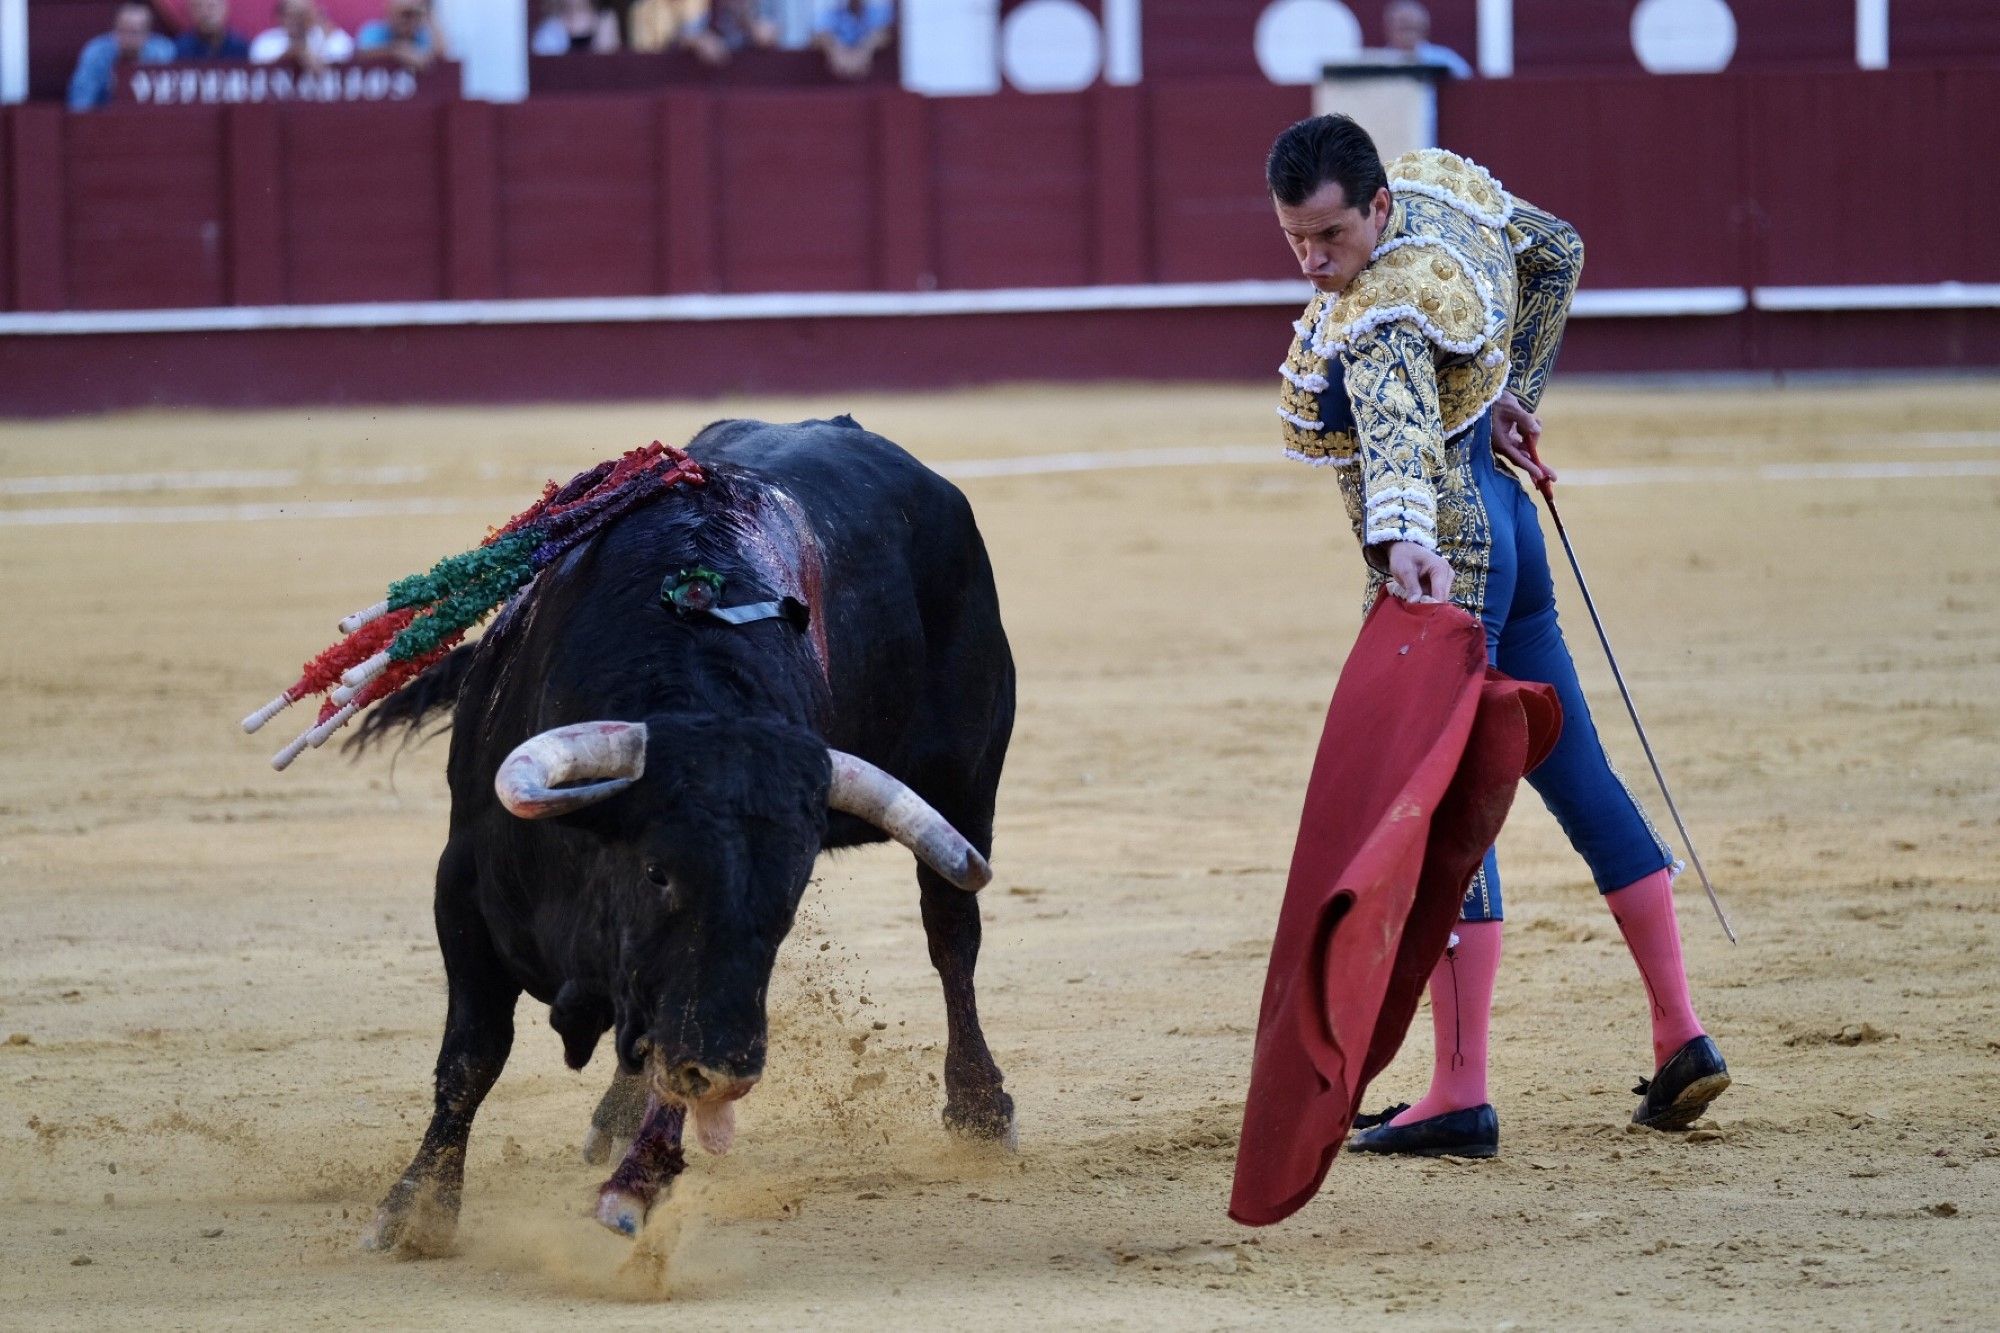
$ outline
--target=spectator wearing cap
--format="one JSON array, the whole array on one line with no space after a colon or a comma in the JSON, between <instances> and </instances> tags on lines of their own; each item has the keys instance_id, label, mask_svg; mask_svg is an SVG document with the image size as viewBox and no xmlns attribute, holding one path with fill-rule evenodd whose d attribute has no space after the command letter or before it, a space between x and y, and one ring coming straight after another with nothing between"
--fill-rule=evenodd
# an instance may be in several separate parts
<instances>
[{"instance_id":1,"label":"spectator wearing cap","mask_svg":"<svg viewBox=\"0 0 2000 1333\"><path fill-rule=\"evenodd\" d=\"M113 31L91 39L82 49L68 87L67 104L71 111L83 111L103 106L111 100L119 68L138 64L169 63L175 58L174 42L152 31L153 16L149 7L141 3L122 3L116 8Z\"/></svg>"},{"instance_id":2,"label":"spectator wearing cap","mask_svg":"<svg viewBox=\"0 0 2000 1333\"><path fill-rule=\"evenodd\" d=\"M350 60L354 53L354 40L344 31L324 18L314 0L280 0L277 9L278 26L260 33L250 44L249 59L254 63L291 62L308 71L318 71L329 65Z\"/></svg>"},{"instance_id":3,"label":"spectator wearing cap","mask_svg":"<svg viewBox=\"0 0 2000 1333\"><path fill-rule=\"evenodd\" d=\"M602 54L616 52L620 46L619 26L615 14L601 9L591 0L545 0L542 20L531 37L531 52L539 56L591 53Z\"/></svg>"},{"instance_id":4,"label":"spectator wearing cap","mask_svg":"<svg viewBox=\"0 0 2000 1333\"><path fill-rule=\"evenodd\" d=\"M815 29L814 44L824 55L833 74L843 79L860 80L869 77L876 52L887 45L893 35L895 20L893 6L886 0L840 0L821 17Z\"/></svg>"},{"instance_id":5,"label":"spectator wearing cap","mask_svg":"<svg viewBox=\"0 0 2000 1333\"><path fill-rule=\"evenodd\" d=\"M246 39L230 26L230 0L189 0L189 26L175 42L175 58L180 61L241 61L249 59L249 45Z\"/></svg>"},{"instance_id":6,"label":"spectator wearing cap","mask_svg":"<svg viewBox=\"0 0 2000 1333\"><path fill-rule=\"evenodd\" d=\"M1465 79L1473 77L1473 70L1463 57L1448 47L1429 41L1431 21L1429 10L1418 0L1392 0L1384 9L1384 26L1390 47L1413 63L1444 66L1450 78Z\"/></svg>"},{"instance_id":7,"label":"spectator wearing cap","mask_svg":"<svg viewBox=\"0 0 2000 1333\"><path fill-rule=\"evenodd\" d=\"M448 57L444 36L427 0L389 0L385 18L371 21L361 26L356 38L356 48L363 56L385 56L414 71L425 68L437 59Z\"/></svg>"}]
</instances>

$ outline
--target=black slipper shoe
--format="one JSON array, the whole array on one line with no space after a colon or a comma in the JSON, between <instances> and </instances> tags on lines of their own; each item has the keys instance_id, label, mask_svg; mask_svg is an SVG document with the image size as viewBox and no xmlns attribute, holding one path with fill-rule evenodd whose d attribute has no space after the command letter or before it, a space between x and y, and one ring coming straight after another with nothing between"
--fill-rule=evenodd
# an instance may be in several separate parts
<instances>
[{"instance_id":1,"label":"black slipper shoe","mask_svg":"<svg viewBox=\"0 0 2000 1333\"><path fill-rule=\"evenodd\" d=\"M1631 1118L1634 1124L1659 1130L1684 1130L1693 1124L1732 1082L1725 1063L1713 1040L1705 1035L1689 1041L1664 1064L1652 1079L1641 1079L1633 1090L1641 1099Z\"/></svg>"},{"instance_id":2,"label":"black slipper shoe","mask_svg":"<svg viewBox=\"0 0 2000 1333\"><path fill-rule=\"evenodd\" d=\"M1406 1104L1390 1108L1379 1114L1356 1117L1355 1130L1345 1145L1349 1152L1486 1159L1497 1155L1499 1136L1497 1114L1491 1103L1458 1110L1398 1126L1388 1122L1408 1108Z\"/></svg>"}]
</instances>

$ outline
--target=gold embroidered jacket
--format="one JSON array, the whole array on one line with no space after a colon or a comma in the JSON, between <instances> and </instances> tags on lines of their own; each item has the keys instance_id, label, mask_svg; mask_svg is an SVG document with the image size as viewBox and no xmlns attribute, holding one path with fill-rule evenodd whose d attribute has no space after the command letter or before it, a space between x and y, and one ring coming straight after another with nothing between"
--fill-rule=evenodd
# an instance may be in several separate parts
<instances>
[{"instance_id":1,"label":"gold embroidered jacket","mask_svg":"<svg viewBox=\"0 0 2000 1333\"><path fill-rule=\"evenodd\" d=\"M1431 148L1400 156L1386 168L1394 201L1390 219L1368 265L1341 294L1317 294L1305 309L1284 366L1280 410L1288 455L1341 469L1342 490L1363 546L1406 539L1435 550L1455 534L1440 531L1439 491L1448 485L1445 442L1474 424L1505 389L1533 410L1556 356L1583 259L1582 243L1572 227L1510 195L1477 163Z\"/></svg>"}]
</instances>

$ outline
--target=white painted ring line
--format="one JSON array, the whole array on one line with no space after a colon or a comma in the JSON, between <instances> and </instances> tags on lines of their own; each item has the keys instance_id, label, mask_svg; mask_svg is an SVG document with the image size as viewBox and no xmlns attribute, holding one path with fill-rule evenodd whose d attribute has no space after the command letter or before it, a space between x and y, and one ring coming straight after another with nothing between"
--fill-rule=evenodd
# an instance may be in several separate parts
<instances>
[{"instance_id":1,"label":"white painted ring line","mask_svg":"<svg viewBox=\"0 0 2000 1333\"><path fill-rule=\"evenodd\" d=\"M88 506L0 510L0 527L238 522L403 517L465 513L481 503L470 498L414 497L400 499L238 503L232 504ZM1819 481L1866 481L2000 477L2000 459L1945 460L1941 459L1790 463L1738 466L1575 468L1563 471L1561 485L1571 487ZM1089 451L1010 458L964 460L935 464L935 471L953 480L980 480L1158 468L1233 466L1296 467L1272 446L1189 446L1113 451Z\"/></svg>"},{"instance_id":2,"label":"white painted ring line","mask_svg":"<svg viewBox=\"0 0 2000 1333\"><path fill-rule=\"evenodd\" d=\"M407 485L429 480L432 470L422 465L329 468L309 474L301 469L255 469L176 471L0 477L0 496L60 494L93 495L187 491L239 491L295 488L305 485ZM956 479L964 479L1193 465L1204 461L1254 465L1273 461L1273 450L1261 445L1224 446L1176 446L1063 453L941 462L936 470ZM1899 448L2000 450L2000 430L1899 433L1892 440ZM1815 443L1875 450L1885 441L1880 433L1854 432L1843 434L1815 434ZM1691 443L1755 447L1768 442L1765 437L1748 435L1701 436ZM1622 468L1597 471L1654 479L1654 474L1691 475L1690 468ZM559 462L537 469L519 469L523 480L558 475L571 465ZM504 472L482 471L482 481L503 480ZM1817 467L1818 463L1770 465Z\"/></svg>"},{"instance_id":3,"label":"white painted ring line","mask_svg":"<svg viewBox=\"0 0 2000 1333\"><path fill-rule=\"evenodd\" d=\"M942 290L926 292L774 292L526 299L507 299L0 313L0 337L22 337L321 329L591 323L660 323L829 318L889 318L1302 305L1311 291L1301 279ZM1983 309L2000 307L2000 283L1947 282L1778 287L1718 286L1579 290L1571 314L1581 318L1716 317L1754 309L1772 312Z\"/></svg>"}]
</instances>

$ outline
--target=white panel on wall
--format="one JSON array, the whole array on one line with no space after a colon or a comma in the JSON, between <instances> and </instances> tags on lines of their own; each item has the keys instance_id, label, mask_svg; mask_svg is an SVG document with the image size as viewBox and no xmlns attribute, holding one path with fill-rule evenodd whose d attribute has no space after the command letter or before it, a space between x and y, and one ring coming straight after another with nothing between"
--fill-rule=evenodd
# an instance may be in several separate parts
<instances>
[{"instance_id":1,"label":"white panel on wall","mask_svg":"<svg viewBox=\"0 0 2000 1333\"><path fill-rule=\"evenodd\" d=\"M1647 71L1660 74L1717 72L1726 68L1734 52L1737 34L1734 16L1725 0L1642 0L1631 17L1631 41L1638 60Z\"/></svg>"},{"instance_id":2,"label":"white panel on wall","mask_svg":"<svg viewBox=\"0 0 2000 1333\"><path fill-rule=\"evenodd\" d=\"M899 38L904 86L913 91L938 96L990 94L1001 90L998 44L998 0L906 0L900 7L901 18Z\"/></svg>"},{"instance_id":3,"label":"white panel on wall","mask_svg":"<svg viewBox=\"0 0 2000 1333\"><path fill-rule=\"evenodd\" d=\"M1073 92L1093 85L1103 67L1103 42L1096 17L1076 0L1028 0L1008 14L1001 29L1001 69L1009 85L1023 92Z\"/></svg>"},{"instance_id":4,"label":"white panel on wall","mask_svg":"<svg viewBox=\"0 0 2000 1333\"><path fill-rule=\"evenodd\" d=\"M1355 58L1362 50L1361 26L1350 9L1336 0L1275 0L1259 15L1254 38L1256 58L1266 77L1277 84L1309 84L1318 81L1326 64Z\"/></svg>"}]
</instances>

